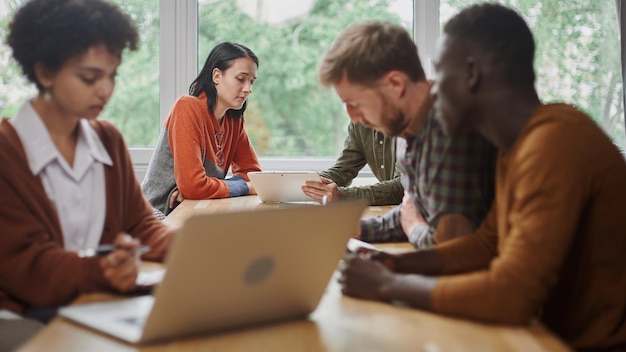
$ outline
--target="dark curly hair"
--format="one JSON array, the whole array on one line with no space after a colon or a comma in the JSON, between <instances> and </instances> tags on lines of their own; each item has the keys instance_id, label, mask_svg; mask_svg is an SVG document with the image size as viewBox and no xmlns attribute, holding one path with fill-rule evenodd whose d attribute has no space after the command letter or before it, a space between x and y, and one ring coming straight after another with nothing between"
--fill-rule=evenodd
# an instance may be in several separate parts
<instances>
[{"instance_id":1,"label":"dark curly hair","mask_svg":"<svg viewBox=\"0 0 626 352\"><path fill-rule=\"evenodd\" d=\"M14 58L19 64L29 80L36 84L39 90L44 89L37 80L34 70L34 64L40 63L49 70L56 71L69 59L87 51L90 47L104 43L112 53L120 55L125 48L136 50L139 38L136 27L129 15L124 12L117 6L103 0L30 0L17 10L9 26L9 32L6 43L12 48Z\"/></svg>"},{"instance_id":2,"label":"dark curly hair","mask_svg":"<svg viewBox=\"0 0 626 352\"><path fill-rule=\"evenodd\" d=\"M478 50L492 57L492 68L500 70L503 78L513 85L523 85L530 86L534 85L535 75L533 62L535 51L535 42L531 31L522 16L512 9L496 3L483 3L465 8L452 18L444 27L443 32Z\"/></svg>"}]
</instances>

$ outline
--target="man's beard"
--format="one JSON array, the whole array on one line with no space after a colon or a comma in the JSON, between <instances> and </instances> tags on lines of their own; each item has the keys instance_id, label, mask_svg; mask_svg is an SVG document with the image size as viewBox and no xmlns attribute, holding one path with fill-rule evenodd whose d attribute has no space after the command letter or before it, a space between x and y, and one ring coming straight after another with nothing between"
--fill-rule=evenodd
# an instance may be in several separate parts
<instances>
[{"instance_id":1,"label":"man's beard","mask_svg":"<svg viewBox=\"0 0 626 352\"><path fill-rule=\"evenodd\" d=\"M387 99L383 95L383 109L382 113L386 131L383 131L385 135L393 137L399 136L406 128L408 124L405 120L405 115L401 110L394 107L388 103Z\"/></svg>"}]
</instances>

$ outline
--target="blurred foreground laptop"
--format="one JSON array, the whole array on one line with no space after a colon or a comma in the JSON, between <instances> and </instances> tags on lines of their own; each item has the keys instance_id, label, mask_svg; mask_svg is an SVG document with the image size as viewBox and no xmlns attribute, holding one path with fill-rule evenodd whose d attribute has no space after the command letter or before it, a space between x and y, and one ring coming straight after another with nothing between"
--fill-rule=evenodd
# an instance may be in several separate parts
<instances>
[{"instance_id":1,"label":"blurred foreground laptop","mask_svg":"<svg viewBox=\"0 0 626 352\"><path fill-rule=\"evenodd\" d=\"M321 182L321 177L316 171L263 171L261 172L249 172L248 175L256 191L258 196L261 201L271 203L308 202L315 203L314 199L305 195L301 189L307 180Z\"/></svg>"},{"instance_id":2,"label":"blurred foreground laptop","mask_svg":"<svg viewBox=\"0 0 626 352\"><path fill-rule=\"evenodd\" d=\"M187 219L175 238L166 260L167 270L160 285L156 287L152 295L102 302L73 305L60 309L59 314L66 318L132 343L148 343L232 328L293 318L304 318L316 308L340 259L345 252L348 240L357 228L358 220L366 206L365 202L336 202L325 206L306 206L283 209L263 209L228 213L196 214Z\"/></svg>"}]
</instances>

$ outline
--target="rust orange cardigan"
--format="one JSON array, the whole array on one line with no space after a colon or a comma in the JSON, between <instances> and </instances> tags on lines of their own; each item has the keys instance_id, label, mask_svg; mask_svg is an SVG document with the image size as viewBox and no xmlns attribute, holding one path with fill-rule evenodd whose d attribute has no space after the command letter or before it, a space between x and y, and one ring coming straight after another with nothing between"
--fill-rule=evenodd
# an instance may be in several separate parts
<instances>
[{"instance_id":1,"label":"rust orange cardigan","mask_svg":"<svg viewBox=\"0 0 626 352\"><path fill-rule=\"evenodd\" d=\"M112 289L104 277L97 258L79 258L75 252L65 251L63 244L63 236L56 210L47 195L40 179L31 172L24 150L18 136L8 120L1 120L0 125L0 261L0 306L20 313L26 306L53 307L67 304L83 292L99 291ZM119 232L126 232L151 247L151 251L143 257L150 260L162 260L175 232L159 221L153 214L150 206L143 196L135 176L127 148L119 131L107 121L95 120L91 124L100 137L114 164L104 167L106 190L106 213L100 243L111 243Z\"/></svg>"}]
</instances>

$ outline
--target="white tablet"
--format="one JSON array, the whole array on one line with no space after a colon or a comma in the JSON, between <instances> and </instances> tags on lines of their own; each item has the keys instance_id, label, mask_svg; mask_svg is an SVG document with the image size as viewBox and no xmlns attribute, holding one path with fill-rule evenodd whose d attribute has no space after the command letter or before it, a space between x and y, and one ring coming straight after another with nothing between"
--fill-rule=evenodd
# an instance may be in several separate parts
<instances>
[{"instance_id":1,"label":"white tablet","mask_svg":"<svg viewBox=\"0 0 626 352\"><path fill-rule=\"evenodd\" d=\"M248 175L256 191L259 198L264 202L278 203L281 202L314 202L314 199L304 194L301 188L307 180L313 181L322 182L319 174L314 171L263 171L261 172L249 172Z\"/></svg>"}]
</instances>

